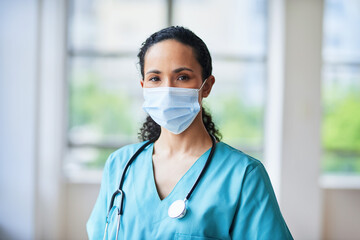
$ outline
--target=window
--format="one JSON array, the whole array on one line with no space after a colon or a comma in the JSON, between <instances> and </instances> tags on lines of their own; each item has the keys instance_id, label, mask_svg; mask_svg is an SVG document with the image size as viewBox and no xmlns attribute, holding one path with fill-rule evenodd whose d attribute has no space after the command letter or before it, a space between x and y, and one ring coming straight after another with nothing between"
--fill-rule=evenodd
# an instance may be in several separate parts
<instances>
[{"instance_id":1,"label":"window","mask_svg":"<svg viewBox=\"0 0 360 240\"><path fill-rule=\"evenodd\" d=\"M324 25L323 58L324 63L323 74L323 146L324 150L323 167L324 172L360 173L360 44L360 2L355 0L348 1L334 0L325 0Z\"/></svg>"},{"instance_id":2,"label":"window","mask_svg":"<svg viewBox=\"0 0 360 240\"><path fill-rule=\"evenodd\" d=\"M213 57L213 73L216 79L214 87L209 99L205 99L205 104L211 112L223 135L223 141L262 160L265 91L267 28L266 24L267 18L267 2L263 0L250 0L242 1L234 0L220 1L216 0L204 1L174 1L174 24L187 26L200 36L206 43Z\"/></svg>"},{"instance_id":3,"label":"window","mask_svg":"<svg viewBox=\"0 0 360 240\"><path fill-rule=\"evenodd\" d=\"M212 93L205 103L222 133L224 141L240 149L261 159L263 142L263 125L266 65L267 15L267 0L233 0L221 1L217 0L201 1L179 0L150 0L146 1L112 0L72 0L69 5L68 38L68 52L67 56L69 97L68 111L69 115L68 134L68 156L66 164L67 169L101 168L110 153L121 146L137 141L137 133L145 117L141 107L143 99L139 82L140 76L136 56L141 43L152 33L170 25L182 25L192 30L203 39L208 46L213 58L213 66L216 82Z\"/></svg>"}]
</instances>

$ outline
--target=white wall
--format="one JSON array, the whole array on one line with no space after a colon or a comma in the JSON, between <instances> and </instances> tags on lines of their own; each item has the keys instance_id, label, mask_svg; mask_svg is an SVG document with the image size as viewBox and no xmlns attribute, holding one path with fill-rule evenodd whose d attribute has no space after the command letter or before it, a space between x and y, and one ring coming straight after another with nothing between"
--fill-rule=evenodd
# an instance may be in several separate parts
<instances>
[{"instance_id":1,"label":"white wall","mask_svg":"<svg viewBox=\"0 0 360 240\"><path fill-rule=\"evenodd\" d=\"M52 0L13 0L11 1L0 1L0 145L0 239L62 239L62 227L61 214L64 210L61 206L63 197L61 177L62 169L63 138L65 131L63 107L66 103L63 89L64 41L65 37L63 29L64 25L64 1Z\"/></svg>"},{"instance_id":2,"label":"white wall","mask_svg":"<svg viewBox=\"0 0 360 240\"><path fill-rule=\"evenodd\" d=\"M36 142L37 90L37 65L38 57L37 53L38 39L38 0L21 1L17 0L0 1L0 126L0 235L2 239L33 239L35 226L34 222L35 218L36 168Z\"/></svg>"},{"instance_id":3,"label":"white wall","mask_svg":"<svg viewBox=\"0 0 360 240\"><path fill-rule=\"evenodd\" d=\"M265 146L265 161L278 198L283 215L295 239L319 239L321 235L321 189L317 183L320 176L321 146L320 132L321 110L321 62L322 22L323 0L305 0L301 1L285 0L272 0L270 7L270 18L269 31L270 35L267 96Z\"/></svg>"},{"instance_id":4,"label":"white wall","mask_svg":"<svg viewBox=\"0 0 360 240\"><path fill-rule=\"evenodd\" d=\"M281 202L284 209L284 214L287 219L295 239L319 239L321 235L321 191L318 182L320 175L321 151L321 79L322 57L321 53L322 33L323 0L307 0L299 1L287 0L286 7L285 33L286 37L285 48L285 64L284 111L282 157L283 156L281 190L282 197Z\"/></svg>"},{"instance_id":5,"label":"white wall","mask_svg":"<svg viewBox=\"0 0 360 240\"><path fill-rule=\"evenodd\" d=\"M66 189L65 211L64 212L65 231L64 233L65 239L87 239L86 227L85 225L90 215L92 209L94 205L99 192L100 184L74 183L68 183Z\"/></svg>"},{"instance_id":6,"label":"white wall","mask_svg":"<svg viewBox=\"0 0 360 240\"><path fill-rule=\"evenodd\" d=\"M65 20L66 16L65 11L67 1L51 0L41 0L38 5L40 21L39 46L38 55L39 53L39 67L38 105L38 117L37 140L38 144L37 153L37 172L36 215L36 234L35 239L64 239L63 234L64 230L63 227L65 223L62 220L64 212L64 200L66 197L66 193L63 189L64 184L62 166L66 143L66 108L67 100L65 86L65 58L66 52L65 41L66 37L65 30ZM51 221L48 220L51 215Z\"/></svg>"},{"instance_id":7,"label":"white wall","mask_svg":"<svg viewBox=\"0 0 360 240\"><path fill-rule=\"evenodd\" d=\"M323 225L323 239L330 240L344 239L349 240L356 240L360 239L360 189L326 189L324 192Z\"/></svg>"}]
</instances>

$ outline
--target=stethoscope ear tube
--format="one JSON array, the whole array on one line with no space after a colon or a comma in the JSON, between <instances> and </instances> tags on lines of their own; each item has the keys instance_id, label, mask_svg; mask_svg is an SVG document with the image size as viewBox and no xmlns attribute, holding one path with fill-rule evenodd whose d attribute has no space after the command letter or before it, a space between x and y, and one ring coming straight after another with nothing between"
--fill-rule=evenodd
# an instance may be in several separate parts
<instances>
[{"instance_id":1,"label":"stethoscope ear tube","mask_svg":"<svg viewBox=\"0 0 360 240\"><path fill-rule=\"evenodd\" d=\"M139 148L127 163L124 168L122 174L120 181L120 183L118 189L118 190L122 191L122 187L124 180L127 169L130 165L137 157L147 146L153 142L154 141L149 141L147 142Z\"/></svg>"},{"instance_id":2,"label":"stethoscope ear tube","mask_svg":"<svg viewBox=\"0 0 360 240\"><path fill-rule=\"evenodd\" d=\"M118 227L117 232L116 239L118 239L118 235L120 220L120 215L122 215L123 211L123 206L124 192L122 191L122 187L124 179L125 174L127 170L127 169L130 165L143 150L150 144L156 140L155 138L155 140L151 140L147 142L138 149L132 157L126 164L121 176L119 187L113 194L110 202L107 216L106 220L106 224L103 239L105 240L107 234L110 214L111 210L114 205L114 202L117 195L120 194L120 199L118 215Z\"/></svg>"},{"instance_id":3,"label":"stethoscope ear tube","mask_svg":"<svg viewBox=\"0 0 360 240\"><path fill-rule=\"evenodd\" d=\"M216 144L216 140L214 136L210 134L210 135L212 142L212 147L206 162L205 165L199 175L191 189L187 195L185 199L185 201L189 199L192 193L196 187L206 170L208 166L209 165L214 153Z\"/></svg>"},{"instance_id":4,"label":"stethoscope ear tube","mask_svg":"<svg viewBox=\"0 0 360 240\"><path fill-rule=\"evenodd\" d=\"M122 205L124 194L122 190L118 189L117 189L112 196L109 207L108 211L108 215L110 213L112 206L113 208L115 198L119 193L120 195L120 203L119 208L120 214L122 214L123 206L122 208L123 204Z\"/></svg>"},{"instance_id":5,"label":"stethoscope ear tube","mask_svg":"<svg viewBox=\"0 0 360 240\"><path fill-rule=\"evenodd\" d=\"M114 193L111 198L110 204L109 206L107 218L108 218L112 207L113 207L115 198L119 193L121 195L119 207L119 214L122 215L123 211L123 204L124 192L122 191L122 187L127 169L130 165L136 158L147 146L153 142L154 141L148 141L137 150L130 160L126 164L121 176L120 183L118 188Z\"/></svg>"}]
</instances>

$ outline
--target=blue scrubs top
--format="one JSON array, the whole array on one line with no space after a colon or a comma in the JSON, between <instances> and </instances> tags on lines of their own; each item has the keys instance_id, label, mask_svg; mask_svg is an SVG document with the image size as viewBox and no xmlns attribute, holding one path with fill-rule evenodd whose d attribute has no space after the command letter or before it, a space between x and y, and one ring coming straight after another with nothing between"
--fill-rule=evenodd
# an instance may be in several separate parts
<instances>
[{"instance_id":1,"label":"blue scrubs top","mask_svg":"<svg viewBox=\"0 0 360 240\"><path fill-rule=\"evenodd\" d=\"M175 200L184 199L192 187L203 168L209 154L210 149L199 158L178 182L172 191L165 199L161 200L158 195L154 179L152 162L153 144L149 145L128 168L123 185L124 197L123 214L120 219L119 239L243 239L293 239L282 216L267 173L261 162L222 142L218 142L212 160L206 171L187 203L187 211L185 217L178 219L173 219L168 216L168 208ZM118 187L122 172L126 163L143 143L123 147L111 154L105 165L100 192L94 208L87 224L88 239L103 239L107 215L111 197ZM107 239L115 239L117 226L119 201L117 197L110 213Z\"/></svg>"}]
</instances>

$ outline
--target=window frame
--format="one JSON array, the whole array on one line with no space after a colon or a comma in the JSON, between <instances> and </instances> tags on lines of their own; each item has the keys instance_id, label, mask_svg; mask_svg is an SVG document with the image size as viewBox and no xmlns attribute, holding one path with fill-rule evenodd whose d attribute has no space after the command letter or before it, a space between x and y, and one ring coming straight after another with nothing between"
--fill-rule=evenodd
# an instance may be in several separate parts
<instances>
[{"instance_id":1,"label":"window frame","mask_svg":"<svg viewBox=\"0 0 360 240\"><path fill-rule=\"evenodd\" d=\"M118 59L132 57L137 55L137 52L133 51L102 51L86 49L74 49L69 42L70 39L67 36L66 49L66 72L65 76L67 84L67 91L69 91L69 82L71 71L71 59L78 57L97 59ZM265 84L264 88L266 93L267 81L267 74L268 52L265 52L264 56L229 53L212 53L212 59L218 61L222 61L244 63L256 63L264 65L264 74ZM67 136L66 145L66 152L64 162L64 164L72 161L68 155L69 151L73 149L90 148L102 150L118 149L126 145L131 144L131 142L124 142L122 141L118 142L112 141L94 142L80 143L74 142ZM87 183L95 183L100 182L101 178L102 169L92 169L86 168L76 169L66 168L65 166L64 173L65 177L68 181L78 183L86 182ZM262 128L263 133L262 144L258 147L242 147L241 150L245 152L260 154L265 158L264 154L265 130L265 120L266 105L264 101L263 110L263 124ZM174 24L173 14L174 8L174 0L164 0L166 3L167 17L166 21L168 27ZM68 0L67 11L67 19L70 19L70 14L74 12L72 9L74 0ZM67 35L69 35L70 21L66 21L66 29ZM69 107L69 103L67 103L67 116L68 121L70 112ZM68 126L67 128L66 135L68 135Z\"/></svg>"}]
</instances>

